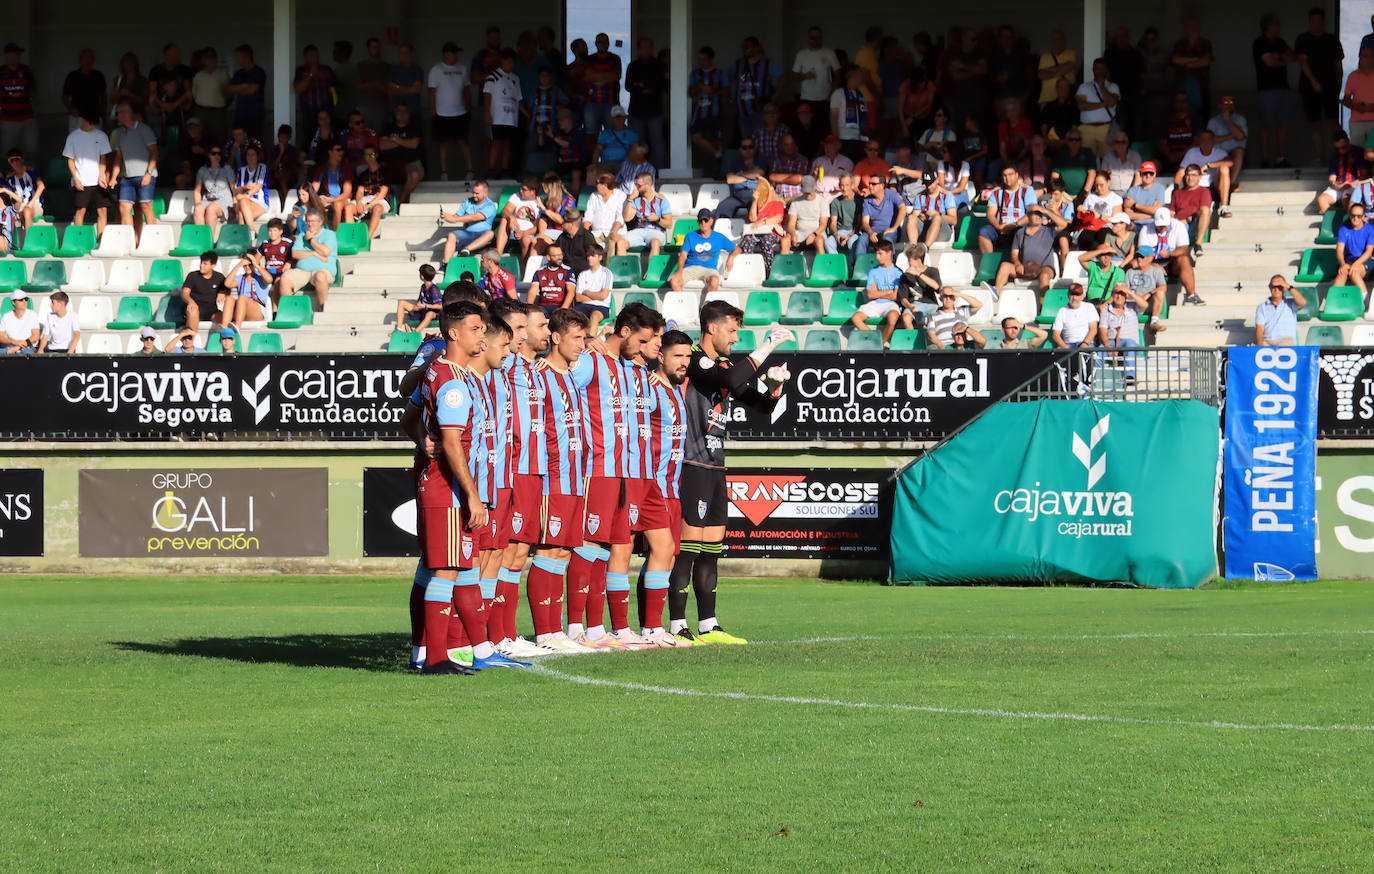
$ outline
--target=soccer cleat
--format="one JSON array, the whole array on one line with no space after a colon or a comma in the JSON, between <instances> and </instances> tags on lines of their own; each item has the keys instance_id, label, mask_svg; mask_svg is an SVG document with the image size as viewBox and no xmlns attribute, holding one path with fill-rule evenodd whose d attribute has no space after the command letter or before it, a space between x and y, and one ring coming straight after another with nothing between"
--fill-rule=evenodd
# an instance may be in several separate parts
<instances>
[{"instance_id":1,"label":"soccer cleat","mask_svg":"<svg viewBox=\"0 0 1374 874\"><path fill-rule=\"evenodd\" d=\"M412 660L407 663L410 670L417 671L422 670L425 665L425 661L422 659L418 660Z\"/></svg>"},{"instance_id":2,"label":"soccer cleat","mask_svg":"<svg viewBox=\"0 0 1374 874\"><path fill-rule=\"evenodd\" d=\"M532 643L522 638L507 641L509 651L505 654L516 659L538 657L552 654L556 651L551 648Z\"/></svg>"},{"instance_id":3,"label":"soccer cleat","mask_svg":"<svg viewBox=\"0 0 1374 874\"><path fill-rule=\"evenodd\" d=\"M681 639L669 634L662 627L651 631L640 637L653 646L660 648L690 648L693 644L689 640Z\"/></svg>"},{"instance_id":4,"label":"soccer cleat","mask_svg":"<svg viewBox=\"0 0 1374 874\"><path fill-rule=\"evenodd\" d=\"M743 645L748 643L747 640L729 634L723 631L719 625L707 632L697 636L697 641L701 643L718 644Z\"/></svg>"},{"instance_id":5,"label":"soccer cleat","mask_svg":"<svg viewBox=\"0 0 1374 874\"><path fill-rule=\"evenodd\" d=\"M641 636L635 633L628 628L613 632L613 637L622 644L622 648L630 650L642 650L656 648L656 645L646 640Z\"/></svg>"},{"instance_id":6,"label":"soccer cleat","mask_svg":"<svg viewBox=\"0 0 1374 874\"><path fill-rule=\"evenodd\" d=\"M605 652L613 650L623 650L627 648L625 644L615 637L609 634L604 634L594 640L584 633L573 639L573 642L598 652Z\"/></svg>"},{"instance_id":7,"label":"soccer cleat","mask_svg":"<svg viewBox=\"0 0 1374 874\"><path fill-rule=\"evenodd\" d=\"M685 642L690 645L694 645L700 641L688 629L684 628L679 631L672 634L675 639L680 642Z\"/></svg>"},{"instance_id":8,"label":"soccer cleat","mask_svg":"<svg viewBox=\"0 0 1374 874\"><path fill-rule=\"evenodd\" d=\"M449 660L445 660L431 665L426 665L418 671L422 675L459 675L468 676L472 675L473 671L454 662Z\"/></svg>"},{"instance_id":9,"label":"soccer cleat","mask_svg":"<svg viewBox=\"0 0 1374 874\"><path fill-rule=\"evenodd\" d=\"M530 668L530 663L512 659L498 652L493 652L490 656L483 658L474 657L472 666L473 670L480 670L488 668Z\"/></svg>"},{"instance_id":10,"label":"soccer cleat","mask_svg":"<svg viewBox=\"0 0 1374 874\"><path fill-rule=\"evenodd\" d=\"M473 661L472 646L450 649L448 652L449 659L463 666L470 667Z\"/></svg>"},{"instance_id":11,"label":"soccer cleat","mask_svg":"<svg viewBox=\"0 0 1374 874\"><path fill-rule=\"evenodd\" d=\"M551 648L558 654L570 655L587 654L597 651L575 642L564 633L560 632L548 639L541 645Z\"/></svg>"}]
</instances>

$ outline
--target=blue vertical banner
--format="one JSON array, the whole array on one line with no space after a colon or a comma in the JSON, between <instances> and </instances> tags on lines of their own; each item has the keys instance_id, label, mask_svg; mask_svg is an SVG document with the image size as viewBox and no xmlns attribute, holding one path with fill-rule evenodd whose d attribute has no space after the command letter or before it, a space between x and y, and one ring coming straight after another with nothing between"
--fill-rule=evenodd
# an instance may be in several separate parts
<instances>
[{"instance_id":1,"label":"blue vertical banner","mask_svg":"<svg viewBox=\"0 0 1374 874\"><path fill-rule=\"evenodd\" d=\"M1225 576L1229 579L1316 580L1316 464L1318 347L1234 347L1228 350L1224 464L1225 511L1224 520Z\"/></svg>"}]
</instances>

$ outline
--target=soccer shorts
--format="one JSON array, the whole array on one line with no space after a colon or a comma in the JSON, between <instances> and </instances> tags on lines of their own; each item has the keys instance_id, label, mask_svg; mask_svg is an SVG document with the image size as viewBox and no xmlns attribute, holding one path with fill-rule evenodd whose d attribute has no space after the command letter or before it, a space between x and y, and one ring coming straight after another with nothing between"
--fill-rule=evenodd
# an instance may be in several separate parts
<instances>
[{"instance_id":1,"label":"soccer shorts","mask_svg":"<svg viewBox=\"0 0 1374 874\"><path fill-rule=\"evenodd\" d=\"M497 544L497 538L499 531L499 522L496 508L488 505L487 524L474 533L475 544L479 552L483 552L499 548Z\"/></svg>"},{"instance_id":2,"label":"soccer shorts","mask_svg":"<svg viewBox=\"0 0 1374 874\"><path fill-rule=\"evenodd\" d=\"M507 527L506 540L535 545L540 542L543 505L543 477L539 475L521 474L513 474L509 511L503 520Z\"/></svg>"},{"instance_id":3,"label":"soccer shorts","mask_svg":"<svg viewBox=\"0 0 1374 874\"><path fill-rule=\"evenodd\" d=\"M685 524L695 527L712 527L725 525L727 520L727 507L725 470L685 462L682 468L680 483L680 495L682 519Z\"/></svg>"},{"instance_id":4,"label":"soccer shorts","mask_svg":"<svg viewBox=\"0 0 1374 874\"><path fill-rule=\"evenodd\" d=\"M417 516L418 532L424 565L431 570L457 569L465 570L477 567L478 559L478 549L466 509L453 507L423 507Z\"/></svg>"},{"instance_id":5,"label":"soccer shorts","mask_svg":"<svg viewBox=\"0 0 1374 874\"><path fill-rule=\"evenodd\" d=\"M584 512L584 501L583 496L556 494L544 495L542 519L544 533L540 545L569 548L576 548L582 546L584 542L582 523Z\"/></svg>"},{"instance_id":6,"label":"soccer shorts","mask_svg":"<svg viewBox=\"0 0 1374 874\"><path fill-rule=\"evenodd\" d=\"M496 493L496 505L493 511L493 535L491 548L504 550L510 543L510 522L512 510L513 492L512 488L497 488Z\"/></svg>"},{"instance_id":7,"label":"soccer shorts","mask_svg":"<svg viewBox=\"0 0 1374 874\"><path fill-rule=\"evenodd\" d=\"M635 532L663 529L669 526L669 518L666 500L657 481L651 480L636 479L630 481L628 500L629 516L632 528Z\"/></svg>"},{"instance_id":8,"label":"soccer shorts","mask_svg":"<svg viewBox=\"0 0 1374 874\"><path fill-rule=\"evenodd\" d=\"M627 502L626 480L618 477L600 477L594 476L587 479L584 487L585 503L584 530L583 535L586 540L603 544L623 544L632 542Z\"/></svg>"}]
</instances>

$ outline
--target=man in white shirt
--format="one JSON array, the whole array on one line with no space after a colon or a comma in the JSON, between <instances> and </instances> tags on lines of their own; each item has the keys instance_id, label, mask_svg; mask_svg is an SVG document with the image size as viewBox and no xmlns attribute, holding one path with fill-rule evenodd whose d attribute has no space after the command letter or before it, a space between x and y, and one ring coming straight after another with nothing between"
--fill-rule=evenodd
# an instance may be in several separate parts
<instances>
[{"instance_id":1,"label":"man in white shirt","mask_svg":"<svg viewBox=\"0 0 1374 874\"><path fill-rule=\"evenodd\" d=\"M834 77L841 67L833 49L823 47L823 34L820 27L812 26L808 31L808 46L796 53L791 72L784 79L799 82L799 99L811 105L814 117L828 129L830 99Z\"/></svg>"},{"instance_id":2,"label":"man in white shirt","mask_svg":"<svg viewBox=\"0 0 1374 874\"><path fill-rule=\"evenodd\" d=\"M486 119L491 135L488 159L488 172L490 176L503 177L511 174L511 144L514 140L519 124L519 109L522 97L522 91L519 78L514 72L516 57L514 49L502 49L500 67L488 76L483 87L483 97Z\"/></svg>"},{"instance_id":3,"label":"man in white shirt","mask_svg":"<svg viewBox=\"0 0 1374 874\"><path fill-rule=\"evenodd\" d=\"M1156 262L1170 274L1177 276L1185 291L1184 304L1202 305L1206 302L1196 294L1193 262L1190 252L1188 228L1184 222L1173 218L1169 209L1161 208L1155 212L1153 222L1140 230L1137 242L1138 248L1153 247Z\"/></svg>"},{"instance_id":4,"label":"man in white shirt","mask_svg":"<svg viewBox=\"0 0 1374 874\"><path fill-rule=\"evenodd\" d=\"M828 223L828 208L816 193L816 179L808 174L802 178L801 185L802 195L789 204L786 222L786 229L792 240L792 251L797 252L808 246L817 254L825 254L825 235L822 225Z\"/></svg>"},{"instance_id":5,"label":"man in white shirt","mask_svg":"<svg viewBox=\"0 0 1374 874\"><path fill-rule=\"evenodd\" d=\"M1053 344L1059 348L1077 348L1093 345L1099 321L1097 308L1084 304L1085 290L1081 284L1075 283L1069 288L1067 305L1061 308L1056 315L1051 330Z\"/></svg>"},{"instance_id":6,"label":"man in white shirt","mask_svg":"<svg viewBox=\"0 0 1374 874\"><path fill-rule=\"evenodd\" d=\"M504 253L509 239L517 240L520 250L520 258L522 262L528 258L538 236L538 221L544 205L538 200L538 183L532 176L523 180L517 193L510 197L502 211L496 227L495 246L496 253Z\"/></svg>"},{"instance_id":7,"label":"man in white shirt","mask_svg":"<svg viewBox=\"0 0 1374 874\"><path fill-rule=\"evenodd\" d=\"M40 327L37 317L28 307L28 294L22 290L16 290L11 293L10 298L14 308L0 319L0 342L5 348L5 354L34 354L40 342Z\"/></svg>"},{"instance_id":8,"label":"man in white shirt","mask_svg":"<svg viewBox=\"0 0 1374 874\"><path fill-rule=\"evenodd\" d=\"M1109 81L1109 67L1103 58L1093 60L1092 69L1093 79L1078 87L1076 94L1076 100L1080 113L1080 130L1083 141L1083 147L1091 149L1099 158L1106 154L1109 131L1112 127L1121 95L1118 86Z\"/></svg>"},{"instance_id":9,"label":"man in white shirt","mask_svg":"<svg viewBox=\"0 0 1374 874\"><path fill-rule=\"evenodd\" d=\"M609 173L600 173L595 180L595 191L588 199L584 220L586 225L598 243L611 251L615 251L615 245L624 230L623 213L626 196L615 184L615 177Z\"/></svg>"},{"instance_id":10,"label":"man in white shirt","mask_svg":"<svg viewBox=\"0 0 1374 874\"><path fill-rule=\"evenodd\" d=\"M1219 205L1219 216L1228 217L1232 214L1228 207L1231 185L1230 171L1233 163L1227 152L1216 145L1215 134L1209 129L1205 129L1198 135L1197 144L1186 153L1179 169L1175 175L1174 183L1176 187L1182 185L1185 168L1192 164L1197 164L1202 172L1200 185L1205 188L1215 188Z\"/></svg>"},{"instance_id":11,"label":"man in white shirt","mask_svg":"<svg viewBox=\"0 0 1374 874\"><path fill-rule=\"evenodd\" d=\"M442 60L429 70L427 82L433 136L438 148L441 181L447 181L448 145L456 142L464 157L468 180L473 177L471 152L468 142L469 125L468 96L469 81L466 67L459 63L459 47L452 41L445 43L442 50Z\"/></svg>"},{"instance_id":12,"label":"man in white shirt","mask_svg":"<svg viewBox=\"0 0 1374 874\"><path fill-rule=\"evenodd\" d=\"M70 354L75 352L79 343L80 334L78 320L75 314L69 310L69 298L65 292L57 291L50 296L51 311L46 317L41 327L41 337L38 347L38 353Z\"/></svg>"},{"instance_id":13,"label":"man in white shirt","mask_svg":"<svg viewBox=\"0 0 1374 874\"><path fill-rule=\"evenodd\" d=\"M1232 187L1237 184L1244 162L1248 140L1248 123L1245 117L1235 112L1235 100L1231 94L1223 94L1219 102L1219 112L1208 121L1206 127L1217 137L1217 147L1226 152L1232 163L1229 171Z\"/></svg>"},{"instance_id":14,"label":"man in white shirt","mask_svg":"<svg viewBox=\"0 0 1374 874\"><path fill-rule=\"evenodd\" d=\"M100 126L101 120L95 109L85 109L79 127L68 134L62 155L66 158L73 187L76 191L73 224L83 225L87 209L94 209L97 215L96 228L98 236L102 233L107 221L107 212L110 201L107 189L113 186L113 172L106 159L113 151L108 138Z\"/></svg>"},{"instance_id":15,"label":"man in white shirt","mask_svg":"<svg viewBox=\"0 0 1374 874\"><path fill-rule=\"evenodd\" d=\"M817 179L817 193L827 206L839 194L841 177L853 173L854 165L852 160L840 153L840 141L837 135L829 134L822 139L822 154L813 161L809 171L811 176Z\"/></svg>"}]
</instances>

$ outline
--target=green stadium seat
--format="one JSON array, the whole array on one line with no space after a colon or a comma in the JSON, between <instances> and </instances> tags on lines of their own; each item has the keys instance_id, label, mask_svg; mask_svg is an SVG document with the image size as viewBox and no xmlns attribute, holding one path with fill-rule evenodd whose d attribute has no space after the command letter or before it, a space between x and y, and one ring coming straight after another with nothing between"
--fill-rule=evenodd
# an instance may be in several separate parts
<instances>
[{"instance_id":1,"label":"green stadium seat","mask_svg":"<svg viewBox=\"0 0 1374 874\"><path fill-rule=\"evenodd\" d=\"M838 289L832 292L828 311L821 320L822 324L835 326L847 324L863 301L863 293L852 290L842 290Z\"/></svg>"},{"instance_id":2,"label":"green stadium seat","mask_svg":"<svg viewBox=\"0 0 1374 874\"><path fill-rule=\"evenodd\" d=\"M980 230L988 223L985 217L969 215L965 217L960 226L959 232L951 247L959 250L972 251L978 250L978 241Z\"/></svg>"},{"instance_id":3,"label":"green stadium seat","mask_svg":"<svg viewBox=\"0 0 1374 874\"><path fill-rule=\"evenodd\" d=\"M1299 270L1294 281L1298 283L1311 283L1328 282L1334 279L1339 269L1336 250L1332 248L1309 248L1303 252Z\"/></svg>"},{"instance_id":4,"label":"green stadium seat","mask_svg":"<svg viewBox=\"0 0 1374 874\"><path fill-rule=\"evenodd\" d=\"M664 245L664 249L671 249L676 250L680 248L677 243L677 237L682 236L697 230L699 225L695 217L676 219Z\"/></svg>"},{"instance_id":5,"label":"green stadium seat","mask_svg":"<svg viewBox=\"0 0 1374 874\"><path fill-rule=\"evenodd\" d=\"M881 331L877 330L854 330L849 334L847 351L854 352L883 351ZM814 332L808 333L808 340Z\"/></svg>"},{"instance_id":6,"label":"green stadium seat","mask_svg":"<svg viewBox=\"0 0 1374 874\"><path fill-rule=\"evenodd\" d=\"M259 247L269 240L269 229L267 223L263 222L259 228L256 238L256 243Z\"/></svg>"},{"instance_id":7,"label":"green stadium seat","mask_svg":"<svg viewBox=\"0 0 1374 874\"><path fill-rule=\"evenodd\" d=\"M336 233L338 244L338 255L353 255L370 250L370 237L367 222L354 222L345 224L341 223ZM224 237L221 233L221 243Z\"/></svg>"},{"instance_id":8,"label":"green stadium seat","mask_svg":"<svg viewBox=\"0 0 1374 874\"><path fill-rule=\"evenodd\" d=\"M1329 287L1318 318L1323 321L1351 321L1361 318L1364 314L1364 300L1359 288L1352 286Z\"/></svg>"},{"instance_id":9,"label":"green stadium seat","mask_svg":"<svg viewBox=\"0 0 1374 874\"><path fill-rule=\"evenodd\" d=\"M639 287L645 289L658 289L668 284L669 277L676 271L677 258L671 255L662 254L651 257L643 275L643 279L638 282Z\"/></svg>"},{"instance_id":10,"label":"green stadium seat","mask_svg":"<svg viewBox=\"0 0 1374 874\"><path fill-rule=\"evenodd\" d=\"M501 268L505 270L513 276L518 282L521 276L521 269L518 257L514 255L505 254L501 256L499 264Z\"/></svg>"},{"instance_id":11,"label":"green stadium seat","mask_svg":"<svg viewBox=\"0 0 1374 874\"><path fill-rule=\"evenodd\" d=\"M414 331L406 332L397 331L392 333L388 342L387 353L401 353L409 355L415 354L423 342L423 334Z\"/></svg>"},{"instance_id":12,"label":"green stadium seat","mask_svg":"<svg viewBox=\"0 0 1374 874\"><path fill-rule=\"evenodd\" d=\"M280 298L275 318L267 323L268 328L279 330L300 328L305 325L313 324L313 304L309 297L302 295L290 295Z\"/></svg>"},{"instance_id":13,"label":"green stadium seat","mask_svg":"<svg viewBox=\"0 0 1374 874\"><path fill-rule=\"evenodd\" d=\"M989 350L1000 348L1002 345L1004 337L1000 329L995 328L982 331L986 343L984 348Z\"/></svg>"},{"instance_id":14,"label":"green stadium seat","mask_svg":"<svg viewBox=\"0 0 1374 874\"><path fill-rule=\"evenodd\" d=\"M477 256L456 256L450 259L445 269L443 284L447 285L460 279L463 272L471 273L475 280L481 277L480 260Z\"/></svg>"},{"instance_id":15,"label":"green stadium seat","mask_svg":"<svg viewBox=\"0 0 1374 874\"><path fill-rule=\"evenodd\" d=\"M1315 287L1309 287L1300 289L1304 296L1306 302L1304 306L1298 310L1297 317L1298 321L1309 321L1318 314L1320 307L1320 300L1319 289Z\"/></svg>"},{"instance_id":16,"label":"green stadium seat","mask_svg":"<svg viewBox=\"0 0 1374 874\"><path fill-rule=\"evenodd\" d=\"M155 217L160 218L166 214L171 191L170 189L163 188L161 189L155 189L153 204L153 209Z\"/></svg>"},{"instance_id":17,"label":"green stadium seat","mask_svg":"<svg viewBox=\"0 0 1374 874\"><path fill-rule=\"evenodd\" d=\"M25 290L36 293L48 293L59 290L62 285L66 283L67 279L64 262L57 260L41 260L34 263L34 268L30 280L25 286Z\"/></svg>"},{"instance_id":18,"label":"green stadium seat","mask_svg":"<svg viewBox=\"0 0 1374 874\"><path fill-rule=\"evenodd\" d=\"M842 347L840 334L838 330L832 329L814 329L807 332L802 345L803 351L814 352L821 352L840 351Z\"/></svg>"},{"instance_id":19,"label":"green stadium seat","mask_svg":"<svg viewBox=\"0 0 1374 874\"><path fill-rule=\"evenodd\" d=\"M142 295L128 295L120 299L114 321L107 322L107 328L111 330L129 330L141 328L152 320L154 315L152 298Z\"/></svg>"},{"instance_id":20,"label":"green stadium seat","mask_svg":"<svg viewBox=\"0 0 1374 874\"><path fill-rule=\"evenodd\" d=\"M733 352L740 353L750 353L756 349L756 343L755 332L751 329L743 329L739 329L738 340L732 349Z\"/></svg>"},{"instance_id":21,"label":"green stadium seat","mask_svg":"<svg viewBox=\"0 0 1374 874\"><path fill-rule=\"evenodd\" d=\"M1169 316L1170 306L1167 294L1164 299L1159 318L1167 320ZM1149 321L1150 315L1148 312L1141 312L1138 317L1138 322L1144 324Z\"/></svg>"},{"instance_id":22,"label":"green stadium seat","mask_svg":"<svg viewBox=\"0 0 1374 874\"><path fill-rule=\"evenodd\" d=\"M176 257L197 257L206 251L212 249L212 236L210 227L206 225L187 224L182 226L177 247L171 250L170 255Z\"/></svg>"},{"instance_id":23,"label":"green stadium seat","mask_svg":"<svg viewBox=\"0 0 1374 874\"><path fill-rule=\"evenodd\" d=\"M781 316L781 305L779 293L773 291L753 291L748 294L745 308L744 325L749 326L767 326L778 322Z\"/></svg>"},{"instance_id":24,"label":"green stadium seat","mask_svg":"<svg viewBox=\"0 0 1374 874\"><path fill-rule=\"evenodd\" d=\"M49 160L46 171L43 178L48 189L65 188L70 186L71 182L70 168L65 157L56 156Z\"/></svg>"},{"instance_id":25,"label":"green stadium seat","mask_svg":"<svg viewBox=\"0 0 1374 874\"><path fill-rule=\"evenodd\" d=\"M172 259L159 259L154 261L149 271L148 281L139 287L142 292L161 292L176 291L180 289L184 280L183 264L179 261Z\"/></svg>"},{"instance_id":26,"label":"green stadium seat","mask_svg":"<svg viewBox=\"0 0 1374 874\"><path fill-rule=\"evenodd\" d=\"M843 285L849 273L849 268L847 257L841 254L822 254L815 257L809 277L801 284L809 288L830 288Z\"/></svg>"},{"instance_id":27,"label":"green stadium seat","mask_svg":"<svg viewBox=\"0 0 1374 874\"><path fill-rule=\"evenodd\" d=\"M824 315L824 306L820 292L812 290L794 291L789 295L786 314L778 320L782 325L810 325L821 321Z\"/></svg>"},{"instance_id":28,"label":"green stadium seat","mask_svg":"<svg viewBox=\"0 0 1374 874\"><path fill-rule=\"evenodd\" d=\"M898 328L893 334L891 340L890 351L910 351L923 350L926 345L926 339L924 331Z\"/></svg>"},{"instance_id":29,"label":"green stadium seat","mask_svg":"<svg viewBox=\"0 0 1374 874\"><path fill-rule=\"evenodd\" d=\"M799 351L798 343L794 340L788 340L778 346L775 351L782 352L792 352Z\"/></svg>"},{"instance_id":30,"label":"green stadium seat","mask_svg":"<svg viewBox=\"0 0 1374 874\"><path fill-rule=\"evenodd\" d=\"M1345 339L1342 327L1338 325L1314 325L1308 328L1303 343L1310 346L1345 346Z\"/></svg>"},{"instance_id":31,"label":"green stadium seat","mask_svg":"<svg viewBox=\"0 0 1374 874\"><path fill-rule=\"evenodd\" d=\"M879 266L875 252L862 253L857 257L847 283L851 288L866 288L868 271Z\"/></svg>"},{"instance_id":32,"label":"green stadium seat","mask_svg":"<svg viewBox=\"0 0 1374 874\"><path fill-rule=\"evenodd\" d=\"M179 291L171 291L165 295L158 304L149 326L159 330L173 329L186 322L185 303L181 297Z\"/></svg>"},{"instance_id":33,"label":"green stadium seat","mask_svg":"<svg viewBox=\"0 0 1374 874\"><path fill-rule=\"evenodd\" d=\"M285 346L282 336L278 334L256 333L249 338L246 352L254 354L284 354Z\"/></svg>"},{"instance_id":34,"label":"green stadium seat","mask_svg":"<svg viewBox=\"0 0 1374 874\"><path fill-rule=\"evenodd\" d=\"M89 254L96 246L96 230L94 225L68 225L63 233L61 246L52 253L55 257L68 258L79 258Z\"/></svg>"},{"instance_id":35,"label":"green stadium seat","mask_svg":"<svg viewBox=\"0 0 1374 874\"><path fill-rule=\"evenodd\" d=\"M642 276L642 265L638 255L610 256L608 267L614 278L614 288L630 288L639 282Z\"/></svg>"},{"instance_id":36,"label":"green stadium seat","mask_svg":"<svg viewBox=\"0 0 1374 874\"><path fill-rule=\"evenodd\" d=\"M580 193L577 200L577 208L584 213L585 213L590 197L594 190L592 186L588 185Z\"/></svg>"},{"instance_id":37,"label":"green stadium seat","mask_svg":"<svg viewBox=\"0 0 1374 874\"><path fill-rule=\"evenodd\" d=\"M1063 306L1067 305L1068 299L1067 289L1061 288L1050 288L1045 294L1040 311L1036 320L1040 324L1052 324L1058 312Z\"/></svg>"},{"instance_id":38,"label":"green stadium seat","mask_svg":"<svg viewBox=\"0 0 1374 874\"><path fill-rule=\"evenodd\" d=\"M1333 207L1323 215L1319 231L1314 241L1315 245L1322 245L1333 246L1338 242L1337 237L1338 230L1343 220L1343 213L1338 207Z\"/></svg>"},{"instance_id":39,"label":"green stadium seat","mask_svg":"<svg viewBox=\"0 0 1374 874\"><path fill-rule=\"evenodd\" d=\"M803 255L795 253L781 254L775 256L768 278L762 283L765 288L786 288L802 284L806 278L805 260Z\"/></svg>"},{"instance_id":40,"label":"green stadium seat","mask_svg":"<svg viewBox=\"0 0 1374 874\"><path fill-rule=\"evenodd\" d=\"M638 291L625 293L619 302L620 309L632 303L639 303L657 311L662 306L658 294L651 292Z\"/></svg>"},{"instance_id":41,"label":"green stadium seat","mask_svg":"<svg viewBox=\"0 0 1374 874\"><path fill-rule=\"evenodd\" d=\"M1003 261L1004 256L1002 252L995 251L980 256L977 273L972 281L972 285L980 285L985 282L990 283L995 281L997 272Z\"/></svg>"},{"instance_id":42,"label":"green stadium seat","mask_svg":"<svg viewBox=\"0 0 1374 874\"><path fill-rule=\"evenodd\" d=\"M233 257L240 256L253 246L253 240L251 230L247 225L237 224L226 224L221 229L218 240L212 250L218 255Z\"/></svg>"},{"instance_id":43,"label":"green stadium seat","mask_svg":"<svg viewBox=\"0 0 1374 874\"><path fill-rule=\"evenodd\" d=\"M8 293L24 287L28 281L26 262L13 260L0 261L0 292Z\"/></svg>"},{"instance_id":44,"label":"green stadium seat","mask_svg":"<svg viewBox=\"0 0 1374 874\"><path fill-rule=\"evenodd\" d=\"M977 216L985 216L987 211L987 201L981 198L971 204L971 212Z\"/></svg>"},{"instance_id":45,"label":"green stadium seat","mask_svg":"<svg viewBox=\"0 0 1374 874\"><path fill-rule=\"evenodd\" d=\"M14 256L22 258L38 258L50 255L57 249L57 232L54 227L43 225L35 225L25 231L23 245L11 252Z\"/></svg>"},{"instance_id":46,"label":"green stadium seat","mask_svg":"<svg viewBox=\"0 0 1374 874\"><path fill-rule=\"evenodd\" d=\"M510 198L518 192L518 185L513 185L509 186L503 186L497 197L497 203L498 207L497 211L498 215L503 211L506 204Z\"/></svg>"}]
</instances>

